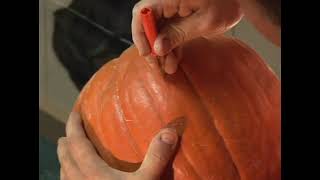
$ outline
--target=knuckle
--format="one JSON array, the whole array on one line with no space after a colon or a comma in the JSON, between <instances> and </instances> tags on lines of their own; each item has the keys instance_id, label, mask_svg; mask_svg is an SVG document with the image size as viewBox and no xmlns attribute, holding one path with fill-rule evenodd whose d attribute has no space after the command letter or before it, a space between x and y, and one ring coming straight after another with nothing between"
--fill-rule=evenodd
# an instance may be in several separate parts
<instances>
[{"instance_id":1,"label":"knuckle","mask_svg":"<svg viewBox=\"0 0 320 180\"><path fill-rule=\"evenodd\" d=\"M82 148L79 147L83 147L83 143L84 143L82 139L78 137L71 137L68 141L69 147L70 145L70 150L75 154L79 156L84 158L87 157L84 151L86 151Z\"/></svg>"},{"instance_id":2,"label":"knuckle","mask_svg":"<svg viewBox=\"0 0 320 180\"><path fill-rule=\"evenodd\" d=\"M177 26L171 25L170 24L171 34L172 38L170 39L172 44L173 45L177 45L186 41L187 35L187 34L184 30Z\"/></svg>"},{"instance_id":3,"label":"knuckle","mask_svg":"<svg viewBox=\"0 0 320 180\"><path fill-rule=\"evenodd\" d=\"M63 138L59 138L58 142L57 153L58 155L62 155L64 150L66 147L65 148L66 144L66 138L62 137Z\"/></svg>"},{"instance_id":4,"label":"knuckle","mask_svg":"<svg viewBox=\"0 0 320 180\"><path fill-rule=\"evenodd\" d=\"M84 142L84 138L82 137L76 136L72 136L74 137L69 137L68 143L69 143L74 146L76 146L80 145Z\"/></svg>"},{"instance_id":5,"label":"knuckle","mask_svg":"<svg viewBox=\"0 0 320 180\"><path fill-rule=\"evenodd\" d=\"M69 137L69 139L68 143L69 143L71 147L77 146L78 142L77 138L78 139L77 137Z\"/></svg>"},{"instance_id":6,"label":"knuckle","mask_svg":"<svg viewBox=\"0 0 320 180\"><path fill-rule=\"evenodd\" d=\"M58 146L63 144L64 142L65 144L66 138L67 137L60 137L58 140Z\"/></svg>"}]
</instances>

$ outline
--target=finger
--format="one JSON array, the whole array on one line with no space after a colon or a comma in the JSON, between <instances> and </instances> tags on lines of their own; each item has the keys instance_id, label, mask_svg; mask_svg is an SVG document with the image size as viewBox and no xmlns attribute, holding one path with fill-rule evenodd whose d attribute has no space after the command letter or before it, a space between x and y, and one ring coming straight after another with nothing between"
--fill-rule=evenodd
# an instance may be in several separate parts
<instances>
[{"instance_id":1,"label":"finger","mask_svg":"<svg viewBox=\"0 0 320 180\"><path fill-rule=\"evenodd\" d=\"M192 9L185 5L181 4L179 7L179 12L178 13L180 17L186 17L192 14Z\"/></svg>"},{"instance_id":2,"label":"finger","mask_svg":"<svg viewBox=\"0 0 320 180\"><path fill-rule=\"evenodd\" d=\"M138 15L133 15L131 27L132 27L132 37L133 41L137 48L139 52L139 55L144 56L150 54L151 50L151 49L146 36L144 32L140 16Z\"/></svg>"},{"instance_id":3,"label":"finger","mask_svg":"<svg viewBox=\"0 0 320 180\"><path fill-rule=\"evenodd\" d=\"M148 179L152 179L156 177L159 177L174 153L176 145L178 140L178 136L176 130L171 128L166 128L156 135L152 141L142 164L138 171L138 174Z\"/></svg>"},{"instance_id":4,"label":"finger","mask_svg":"<svg viewBox=\"0 0 320 180\"><path fill-rule=\"evenodd\" d=\"M171 74L175 73L177 71L178 67L179 64L182 58L182 47L177 47L179 48L176 48L172 51L166 56L165 55L166 59L163 70L164 69L166 73Z\"/></svg>"},{"instance_id":5,"label":"finger","mask_svg":"<svg viewBox=\"0 0 320 180\"><path fill-rule=\"evenodd\" d=\"M59 161L61 165L61 168L64 173L61 173L62 175L61 179L68 177L75 179L80 179L78 180L84 179L84 175L81 172L74 160L73 160L68 148L68 146L66 138L60 138L58 142L58 147L57 152Z\"/></svg>"},{"instance_id":6,"label":"finger","mask_svg":"<svg viewBox=\"0 0 320 180\"><path fill-rule=\"evenodd\" d=\"M186 41L194 38L199 36L206 30L207 26L207 22L203 22L201 17L202 16L197 13L193 13L192 15L185 18L180 18L173 21L167 23L160 31L155 42L154 47L155 52L160 56L163 56L167 54L172 50L176 48L182 44ZM194 27L196 23L197 27Z\"/></svg>"},{"instance_id":7,"label":"finger","mask_svg":"<svg viewBox=\"0 0 320 180\"><path fill-rule=\"evenodd\" d=\"M96 177L111 176L113 173L113 169L108 166L100 157L91 143L86 137L70 137L68 142L70 147L70 154L71 152L73 158L77 164L82 173L86 176L91 177Z\"/></svg>"},{"instance_id":8,"label":"finger","mask_svg":"<svg viewBox=\"0 0 320 180\"><path fill-rule=\"evenodd\" d=\"M148 40L144 32L140 13L143 8L148 8L152 9L153 14L156 19L156 22L158 26L160 25L163 19L164 10L165 8L164 7L165 5L170 3L172 1L170 0L159 1L157 0L145 0L138 3L137 3L133 9L132 14L131 29L132 27L132 38L134 43L137 47L140 55L145 56L149 54L150 54L151 50Z\"/></svg>"},{"instance_id":9,"label":"finger","mask_svg":"<svg viewBox=\"0 0 320 180\"><path fill-rule=\"evenodd\" d=\"M86 136L82 122L81 118L79 114L75 112L71 112L68 120L66 126L66 131L67 137L86 137Z\"/></svg>"},{"instance_id":10,"label":"finger","mask_svg":"<svg viewBox=\"0 0 320 180\"><path fill-rule=\"evenodd\" d=\"M179 61L173 52L173 51L169 53L166 57L165 63L164 65L164 69L166 73L171 74L175 73L177 69Z\"/></svg>"},{"instance_id":11,"label":"finger","mask_svg":"<svg viewBox=\"0 0 320 180\"><path fill-rule=\"evenodd\" d=\"M178 13L180 0L163 0L161 1L163 8L163 16L166 18L170 18L174 16L174 15Z\"/></svg>"},{"instance_id":12,"label":"finger","mask_svg":"<svg viewBox=\"0 0 320 180\"><path fill-rule=\"evenodd\" d=\"M139 1L134 7L132 13L132 20L131 24L132 32L132 38L134 43L138 49L140 55L145 56L149 54L150 54L151 50L149 43L145 34L140 13L142 9L147 7L152 9L154 13L155 18L159 20L162 15L162 11L159 7L155 6L156 2L152 1Z\"/></svg>"}]
</instances>

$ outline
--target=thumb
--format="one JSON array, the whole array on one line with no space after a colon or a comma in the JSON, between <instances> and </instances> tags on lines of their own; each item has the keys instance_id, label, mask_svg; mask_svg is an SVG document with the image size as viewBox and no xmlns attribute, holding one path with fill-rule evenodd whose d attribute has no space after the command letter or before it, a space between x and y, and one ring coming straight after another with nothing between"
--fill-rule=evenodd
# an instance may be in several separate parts
<instances>
[{"instance_id":1,"label":"thumb","mask_svg":"<svg viewBox=\"0 0 320 180\"><path fill-rule=\"evenodd\" d=\"M200 22L200 18L195 15L193 15L188 17L172 20L164 25L164 27L160 29L160 31L155 41L154 46L155 53L160 56L164 56L177 47L182 44L186 41L194 38L199 36L203 33L203 29L198 26L204 24L203 22ZM194 25L198 25L197 29Z\"/></svg>"},{"instance_id":2,"label":"thumb","mask_svg":"<svg viewBox=\"0 0 320 180\"><path fill-rule=\"evenodd\" d=\"M178 136L176 130L172 128L167 128L162 130L153 138L153 139L150 145L144 160L141 165L141 166L138 171L138 174L147 179L152 179L159 178L161 175L163 170L166 168L167 164L170 160L175 151L176 145L178 140Z\"/></svg>"}]
</instances>

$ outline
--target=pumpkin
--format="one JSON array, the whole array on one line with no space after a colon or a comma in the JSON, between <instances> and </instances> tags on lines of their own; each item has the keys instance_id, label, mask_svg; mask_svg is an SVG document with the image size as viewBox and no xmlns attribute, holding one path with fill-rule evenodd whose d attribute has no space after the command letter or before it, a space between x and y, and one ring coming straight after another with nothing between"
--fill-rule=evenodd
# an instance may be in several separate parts
<instances>
[{"instance_id":1,"label":"pumpkin","mask_svg":"<svg viewBox=\"0 0 320 180\"><path fill-rule=\"evenodd\" d=\"M133 46L129 48L118 58L106 64L91 78L82 91L75 105L74 110L80 112L88 136L103 159L112 167L124 171L136 171L141 163L152 139L160 130L175 119L181 117L185 118L185 126L176 155L173 160L172 167L168 168L166 179L185 180L276 180L280 179L280 162L281 158L280 149L280 81L256 52L237 39L221 36L208 39L200 38L187 42L182 48L182 61L176 73L172 75L164 74L156 59L151 57L147 58L139 56L137 49Z\"/></svg>"}]
</instances>

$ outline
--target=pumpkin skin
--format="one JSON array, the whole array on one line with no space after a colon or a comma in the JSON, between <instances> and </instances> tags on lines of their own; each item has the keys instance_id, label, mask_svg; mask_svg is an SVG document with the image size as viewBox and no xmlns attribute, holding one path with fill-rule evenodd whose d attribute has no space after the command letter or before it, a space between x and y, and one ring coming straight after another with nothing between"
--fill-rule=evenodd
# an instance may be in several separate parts
<instances>
[{"instance_id":1,"label":"pumpkin skin","mask_svg":"<svg viewBox=\"0 0 320 180\"><path fill-rule=\"evenodd\" d=\"M88 136L103 159L112 167L124 171L133 171L137 169L143 159L149 144L156 133L177 117L185 117L185 128L180 142L180 146L174 159L171 174L163 179L188 180L197 180L201 179L212 180L280 180L281 143L280 108L280 81L256 52L238 40L221 36L209 39L199 38L186 43L182 49L182 61L177 72L171 76L162 72L156 60L151 58L146 59L138 55L137 49L133 46L129 48L118 58L104 65L91 79L82 91L73 110L80 112Z\"/></svg>"}]
</instances>

